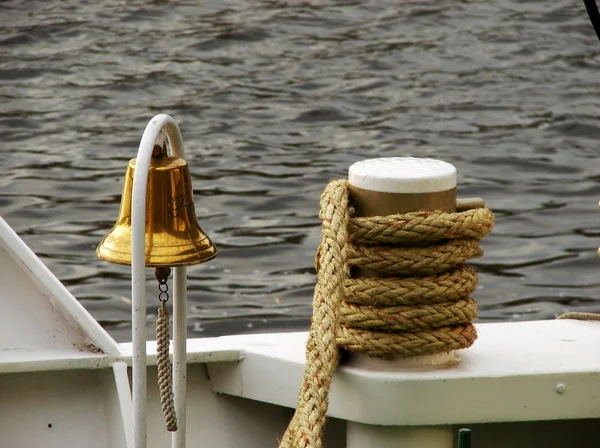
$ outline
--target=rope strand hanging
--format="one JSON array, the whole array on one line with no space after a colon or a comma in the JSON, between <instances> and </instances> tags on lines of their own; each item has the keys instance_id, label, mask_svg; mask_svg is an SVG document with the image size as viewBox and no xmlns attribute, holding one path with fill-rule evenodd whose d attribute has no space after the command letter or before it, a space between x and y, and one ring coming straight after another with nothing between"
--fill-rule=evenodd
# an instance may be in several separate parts
<instances>
[{"instance_id":1,"label":"rope strand hanging","mask_svg":"<svg viewBox=\"0 0 600 448\"><path fill-rule=\"evenodd\" d=\"M477 336L472 321L476 316L476 304L470 297L477 285L476 273L465 261L483 254L478 241L491 232L494 222L493 214L487 208L472 208L454 213L436 212L420 212L364 218L350 218L349 188L347 179L329 182L321 197L319 214L322 224L322 239L315 262L318 273L313 302L313 315L306 348L306 368L298 399L297 409L280 443L280 448L321 448L331 382L341 357L341 349L386 358L431 354L466 348L472 345ZM367 267L393 276L384 278L351 278L351 266Z\"/></svg>"},{"instance_id":2,"label":"rope strand hanging","mask_svg":"<svg viewBox=\"0 0 600 448\"><path fill-rule=\"evenodd\" d=\"M177 421L174 403L174 397L172 383L172 369L169 357L169 313L165 301L161 301L161 305L158 311L156 334L157 340L157 360L158 378L161 406L165 420L166 429L171 432L177 431Z\"/></svg>"},{"instance_id":3,"label":"rope strand hanging","mask_svg":"<svg viewBox=\"0 0 600 448\"><path fill-rule=\"evenodd\" d=\"M159 392L160 398L166 429L171 432L177 431L178 427L174 401L172 368L169 356L169 350L170 342L169 337L170 315L166 303L169 299L168 287L167 280L170 274L171 269L167 267L160 267L155 269L155 274L159 284L159 300L161 304L157 312L156 331L157 355L157 368Z\"/></svg>"}]
</instances>

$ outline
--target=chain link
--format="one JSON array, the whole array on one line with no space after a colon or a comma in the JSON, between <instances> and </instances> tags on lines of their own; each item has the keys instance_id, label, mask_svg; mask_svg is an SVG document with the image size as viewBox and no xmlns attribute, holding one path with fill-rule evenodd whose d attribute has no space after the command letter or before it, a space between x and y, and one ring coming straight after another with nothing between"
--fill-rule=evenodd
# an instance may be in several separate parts
<instances>
[{"instance_id":1,"label":"chain link","mask_svg":"<svg viewBox=\"0 0 600 448\"><path fill-rule=\"evenodd\" d=\"M166 280L162 281L159 281L159 283L158 287L160 291L158 298L161 302L165 303L169 300L169 296L168 291L169 290L168 285Z\"/></svg>"}]
</instances>

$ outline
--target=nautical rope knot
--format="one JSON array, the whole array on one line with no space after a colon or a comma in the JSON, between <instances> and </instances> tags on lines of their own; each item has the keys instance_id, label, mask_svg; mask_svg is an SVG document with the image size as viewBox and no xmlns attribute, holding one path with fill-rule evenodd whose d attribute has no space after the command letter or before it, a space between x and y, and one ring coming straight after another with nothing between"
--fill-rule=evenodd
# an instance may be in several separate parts
<instances>
[{"instance_id":1,"label":"nautical rope knot","mask_svg":"<svg viewBox=\"0 0 600 448\"><path fill-rule=\"evenodd\" d=\"M494 223L494 215L486 208L471 208L453 213L424 211L386 216L351 218L348 180L336 180L329 183L321 197L320 214L322 225L322 239L315 262L318 273L313 302L313 315L306 348L306 367L295 413L280 443L280 448L320 448L328 403L328 395L334 372L340 360L340 349L386 358L418 356L466 348L472 345L477 336L472 321L476 316L476 302L470 297L477 285L477 273L465 262L483 254L478 241L490 233ZM351 277L351 267L359 267L383 273L384 277Z\"/></svg>"}]
</instances>

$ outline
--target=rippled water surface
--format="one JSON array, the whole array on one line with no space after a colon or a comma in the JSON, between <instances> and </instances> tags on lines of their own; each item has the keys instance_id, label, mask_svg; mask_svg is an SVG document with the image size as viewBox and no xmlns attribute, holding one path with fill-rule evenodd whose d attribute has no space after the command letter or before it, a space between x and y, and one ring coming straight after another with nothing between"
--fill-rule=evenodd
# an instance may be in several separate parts
<instances>
[{"instance_id":1,"label":"rippled water surface","mask_svg":"<svg viewBox=\"0 0 600 448\"><path fill-rule=\"evenodd\" d=\"M493 0L485 2L448 0L267 2L231 1L193 2L39 1L0 1L0 213L80 301L119 341L130 338L129 268L97 260L94 248L114 223L119 208L122 180L128 159L134 157L145 125L157 113L170 113L180 125L192 171L196 209L201 224L219 248L220 256L208 264L189 268L190 336L308 328L314 279L313 257L320 238L317 201L328 179L345 176L349 165L364 158L398 156L436 157L452 163L459 169L459 196L482 196L498 216L495 231L485 242L486 257L477 261L481 321L548 319L568 310L600 311L599 263L595 251L600 239L600 149L600 44L596 40L580 0L531 1Z\"/></svg>"}]
</instances>

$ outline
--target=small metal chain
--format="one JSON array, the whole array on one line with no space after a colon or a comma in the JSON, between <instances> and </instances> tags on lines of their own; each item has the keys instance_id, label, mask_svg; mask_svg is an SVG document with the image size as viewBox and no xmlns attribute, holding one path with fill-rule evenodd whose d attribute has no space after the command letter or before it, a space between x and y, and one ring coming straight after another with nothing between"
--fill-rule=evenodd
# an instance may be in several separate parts
<instances>
[{"instance_id":1,"label":"small metal chain","mask_svg":"<svg viewBox=\"0 0 600 448\"><path fill-rule=\"evenodd\" d=\"M158 287L160 291L159 295L158 297L159 301L164 303L168 301L169 299L168 287L167 280L160 280L159 283Z\"/></svg>"}]
</instances>

